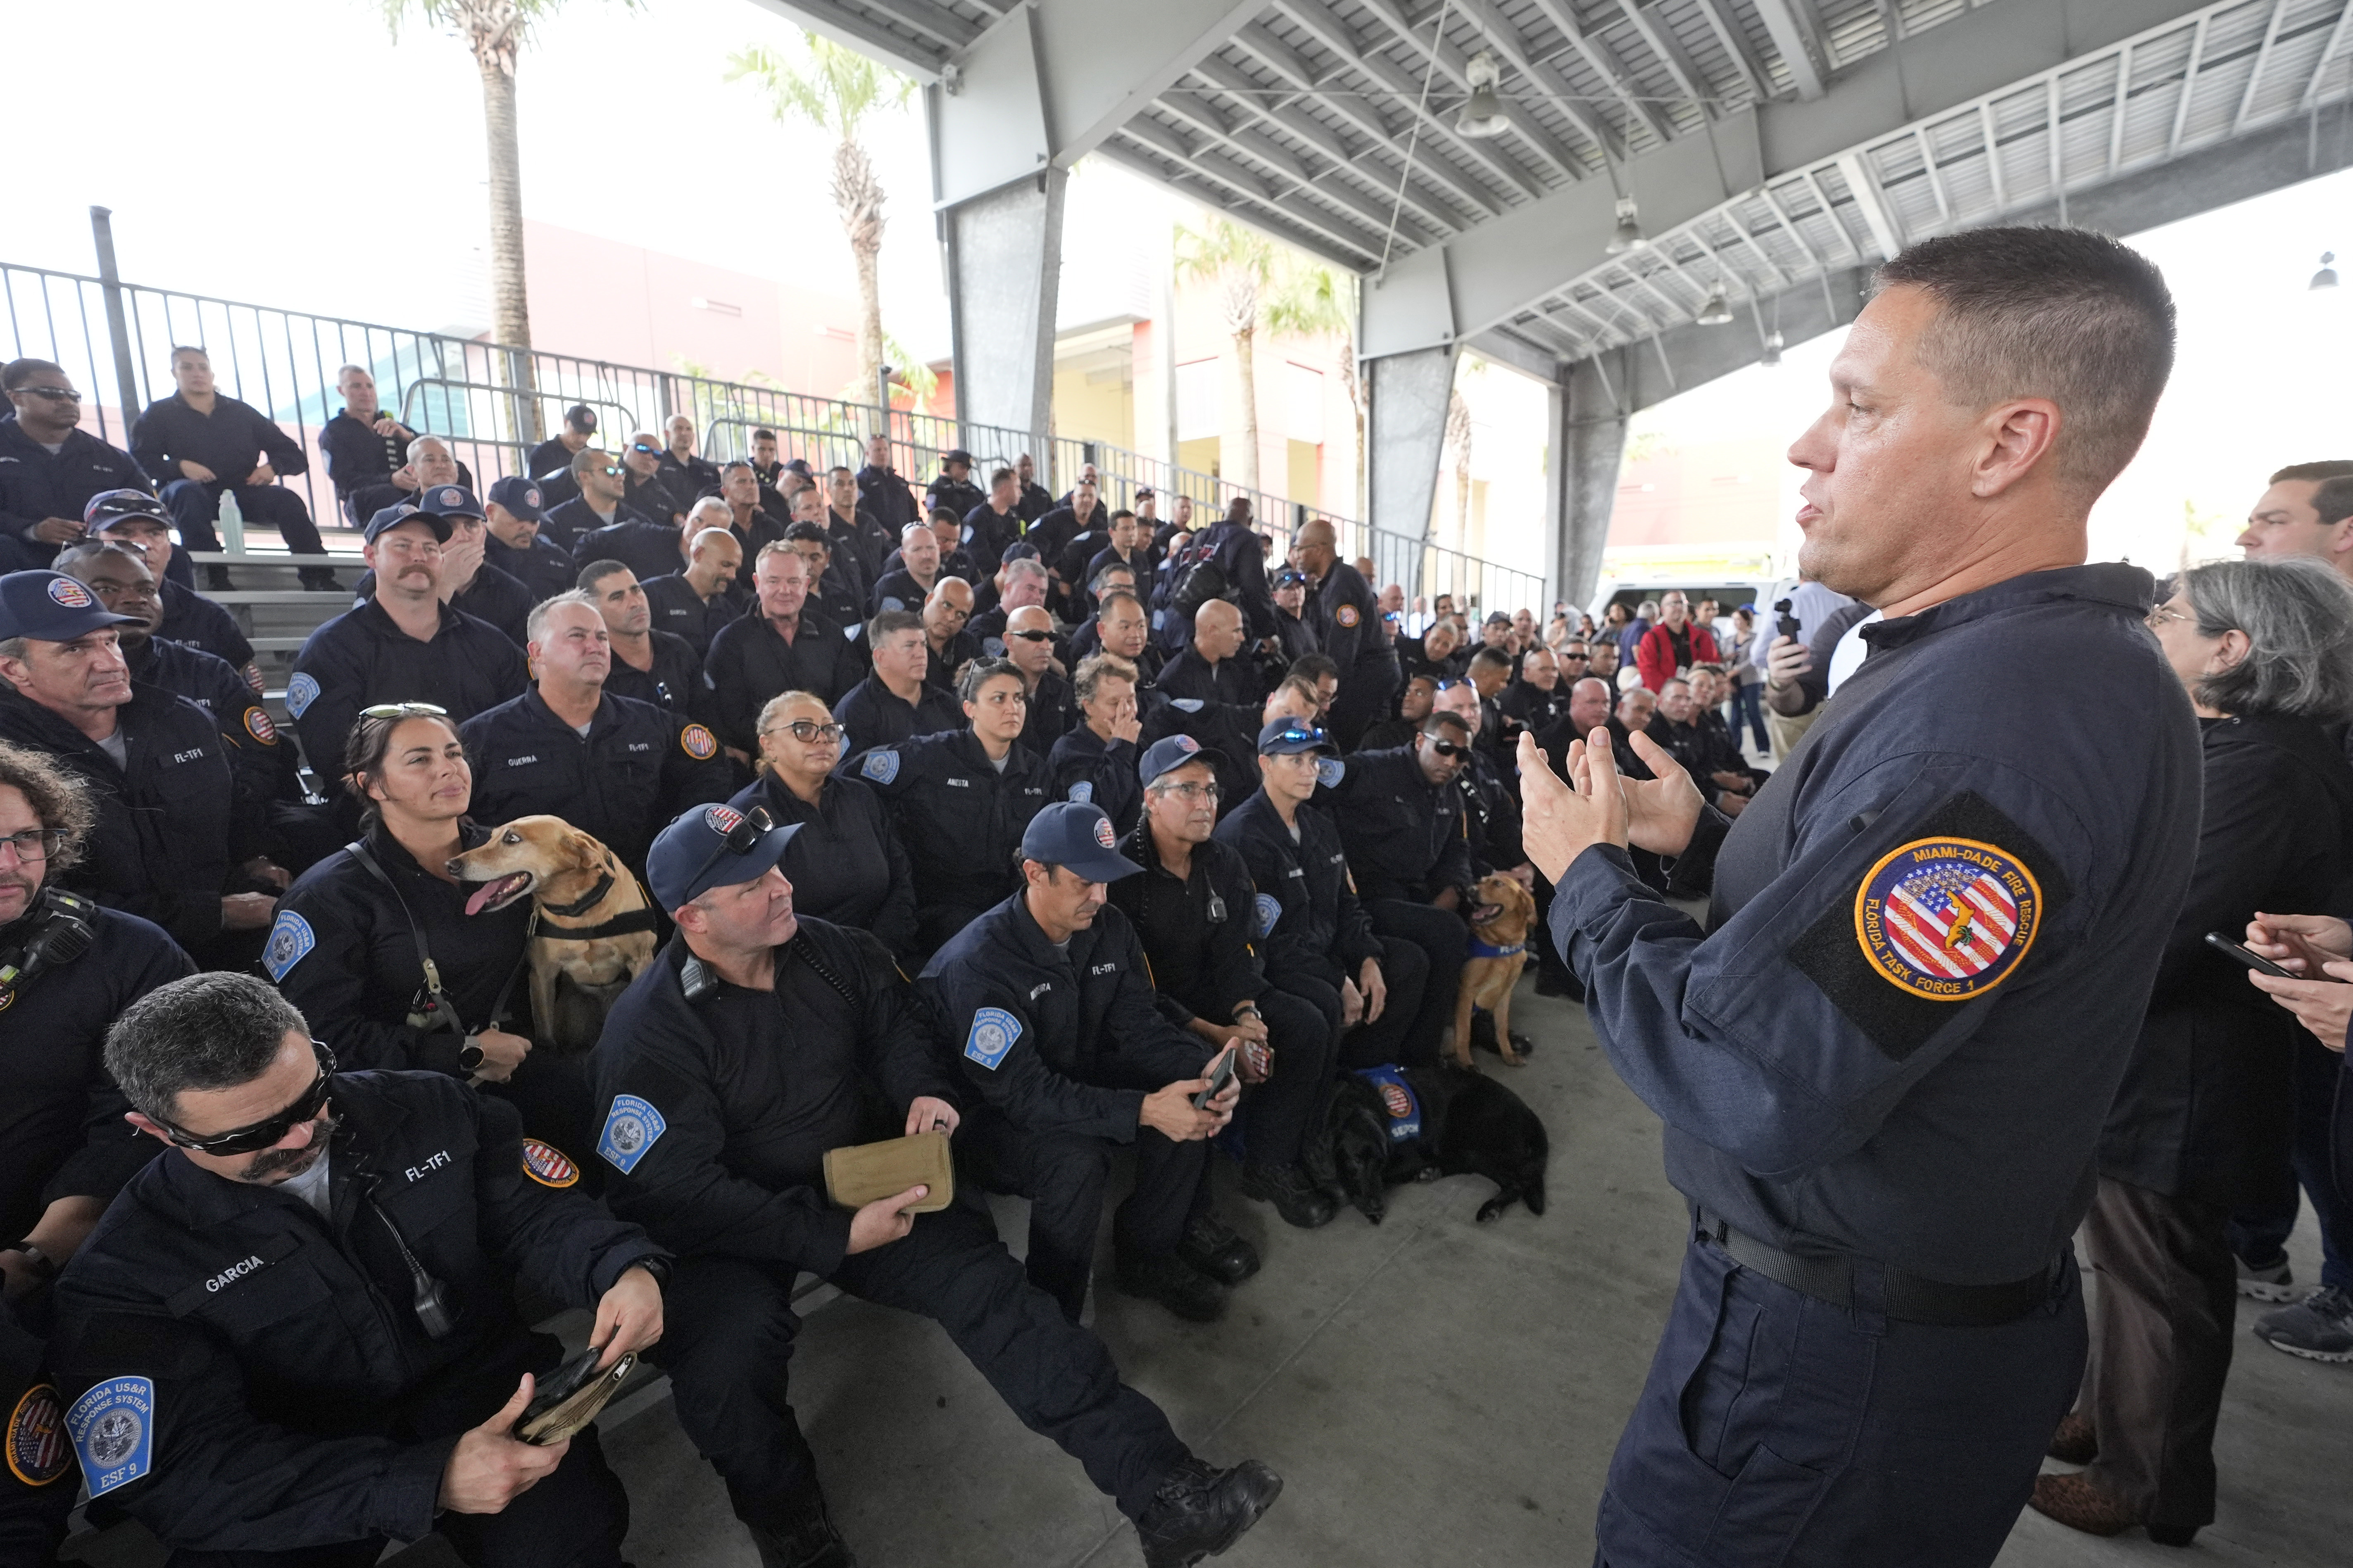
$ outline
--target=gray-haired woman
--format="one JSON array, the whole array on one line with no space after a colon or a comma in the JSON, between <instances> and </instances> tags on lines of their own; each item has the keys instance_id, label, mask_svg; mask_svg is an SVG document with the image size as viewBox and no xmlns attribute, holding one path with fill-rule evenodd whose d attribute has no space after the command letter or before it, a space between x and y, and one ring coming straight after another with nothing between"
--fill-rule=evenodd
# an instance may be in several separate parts
<instances>
[{"instance_id":1,"label":"gray-haired woman","mask_svg":"<svg viewBox=\"0 0 2353 1568\"><path fill-rule=\"evenodd\" d=\"M2141 1031L2100 1140L2098 1188L2083 1232L2100 1284L2091 1321L2092 1359L2075 1409L2054 1435L2052 1455L2088 1468L2037 1479L2032 1506L2077 1530L2110 1535L2139 1523L2159 1542L2182 1546L2214 1516L2215 1474L2211 1445L2233 1338L2236 1267L2225 1229L2232 1210L2286 1162L2292 1129L2295 1020L2247 982L2238 964L2204 944L2205 932L2240 933L2256 910L2318 909L2353 863L2353 773L2334 729L2353 713L2353 586L2316 560L2221 563L2187 571L2148 621L2189 695L2202 729L2204 796L2200 850L2190 888L2170 934Z\"/></svg>"}]
</instances>

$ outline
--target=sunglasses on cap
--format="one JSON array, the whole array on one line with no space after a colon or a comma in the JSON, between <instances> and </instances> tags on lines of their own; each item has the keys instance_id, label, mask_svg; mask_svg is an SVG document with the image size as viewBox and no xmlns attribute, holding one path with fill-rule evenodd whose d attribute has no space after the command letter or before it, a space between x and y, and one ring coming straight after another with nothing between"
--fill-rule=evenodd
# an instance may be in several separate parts
<instances>
[{"instance_id":1,"label":"sunglasses on cap","mask_svg":"<svg viewBox=\"0 0 2353 1568\"><path fill-rule=\"evenodd\" d=\"M448 717L447 709L429 703L410 701L373 705L361 710L359 717L371 720L397 719L410 717L429 717L445 718Z\"/></svg>"},{"instance_id":2,"label":"sunglasses on cap","mask_svg":"<svg viewBox=\"0 0 2353 1568\"><path fill-rule=\"evenodd\" d=\"M775 825L765 807L755 805L724 834L720 845L713 849L688 880L689 887L698 882L725 855L742 857L751 854Z\"/></svg>"},{"instance_id":3,"label":"sunglasses on cap","mask_svg":"<svg viewBox=\"0 0 2353 1568\"><path fill-rule=\"evenodd\" d=\"M314 1039L311 1043L319 1069L313 1083L290 1105L270 1118L222 1133L198 1136L156 1118L174 1145L212 1155L228 1155L257 1152L272 1147L284 1139L295 1126L316 1119L329 1097L330 1081L336 1069L336 1058L328 1047Z\"/></svg>"},{"instance_id":4,"label":"sunglasses on cap","mask_svg":"<svg viewBox=\"0 0 2353 1568\"><path fill-rule=\"evenodd\" d=\"M1434 690L1441 693L1454 689L1471 687L1473 683L1466 678L1448 678L1436 682Z\"/></svg>"},{"instance_id":5,"label":"sunglasses on cap","mask_svg":"<svg viewBox=\"0 0 2353 1568\"><path fill-rule=\"evenodd\" d=\"M1050 641L1054 634L1050 631L1033 630L1008 631L1004 635L1008 637L1032 642Z\"/></svg>"},{"instance_id":6,"label":"sunglasses on cap","mask_svg":"<svg viewBox=\"0 0 2353 1568\"><path fill-rule=\"evenodd\" d=\"M1310 742L1315 744L1327 743L1327 732L1320 728L1304 728L1294 725L1287 729L1275 738L1275 742L1281 743Z\"/></svg>"}]
</instances>

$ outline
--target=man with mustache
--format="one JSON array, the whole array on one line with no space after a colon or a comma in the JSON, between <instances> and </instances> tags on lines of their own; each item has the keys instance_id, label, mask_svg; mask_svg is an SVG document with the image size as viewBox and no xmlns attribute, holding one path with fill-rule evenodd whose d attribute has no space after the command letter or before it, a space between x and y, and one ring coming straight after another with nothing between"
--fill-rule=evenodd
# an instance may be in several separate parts
<instances>
[{"instance_id":1,"label":"man with mustache","mask_svg":"<svg viewBox=\"0 0 2353 1568\"><path fill-rule=\"evenodd\" d=\"M375 702L421 701L438 706L458 723L521 693L527 683L522 650L495 627L444 602L440 595L442 552L453 531L448 518L406 505L381 510L368 521L363 553L376 580L369 600L317 627L297 656L285 699L306 755L324 772L339 772L346 739L361 709Z\"/></svg>"},{"instance_id":2,"label":"man with mustache","mask_svg":"<svg viewBox=\"0 0 2353 1568\"><path fill-rule=\"evenodd\" d=\"M513 1110L441 1074L343 1073L294 1007L259 978L215 973L167 984L128 1008L109 1036L106 1064L132 1107L126 1121L165 1151L134 1176L58 1285L56 1368L69 1405L64 1425L93 1496L139 1520L173 1552L216 1560L371 1563L385 1543L438 1531L472 1564L565 1563L617 1568L629 1510L592 1430L540 1447L512 1429L564 1353L557 1341L529 1331L513 1306L516 1277L561 1304L595 1310L588 1340L604 1368L660 1339L668 1258L635 1226L607 1217L576 1192L577 1168L523 1139ZM348 1316L335 1302L375 1303Z\"/></svg>"},{"instance_id":3,"label":"man with mustache","mask_svg":"<svg viewBox=\"0 0 2353 1568\"><path fill-rule=\"evenodd\" d=\"M37 1054L11 1056L0 1080L0 1232L20 1238L0 1247L0 1396L21 1424L62 1423L63 1407L43 1368L55 1277L87 1236L120 1186L151 1156L143 1142L118 1119L124 1106L105 1072L100 1054L109 1025L124 1007L156 987L193 972L190 959L154 924L58 890L48 880L78 862L94 818L85 786L66 768L31 750L0 742L0 963L22 971L0 994L8 1036L42 1043ZM38 1462L0 1472L0 1558L44 1562L64 1537L76 1494L70 1454L62 1447L33 1450ZM72 954L70 938L86 931L89 947ZM91 1106L109 1104L115 1113L90 1120Z\"/></svg>"},{"instance_id":4,"label":"man with mustache","mask_svg":"<svg viewBox=\"0 0 2353 1568\"><path fill-rule=\"evenodd\" d=\"M193 703L132 679L115 629L129 618L107 611L86 585L55 571L32 571L0 576L0 739L48 753L80 778L99 817L90 861L71 880L96 900L155 921L200 960L237 964L257 956L272 900L232 869L259 854L261 822L259 802L238 797L228 752L212 716Z\"/></svg>"}]
</instances>

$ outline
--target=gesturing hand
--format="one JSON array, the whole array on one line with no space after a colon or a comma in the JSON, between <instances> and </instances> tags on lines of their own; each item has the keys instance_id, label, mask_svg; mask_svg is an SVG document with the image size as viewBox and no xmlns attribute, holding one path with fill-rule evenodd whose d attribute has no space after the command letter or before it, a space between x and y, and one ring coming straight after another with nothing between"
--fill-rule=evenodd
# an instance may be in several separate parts
<instances>
[{"instance_id":1,"label":"gesturing hand","mask_svg":"<svg viewBox=\"0 0 2353 1568\"><path fill-rule=\"evenodd\" d=\"M2327 961L2353 956L2353 929L2345 921L2332 916L2295 914L2279 915L2258 911L2246 928L2246 947L2301 974L2315 974Z\"/></svg>"},{"instance_id":2,"label":"gesturing hand","mask_svg":"<svg viewBox=\"0 0 2353 1568\"><path fill-rule=\"evenodd\" d=\"M1556 773L1531 736L1522 735L1518 745L1523 803L1523 847L1533 864L1550 880L1558 884L1570 863L1595 843L1628 844L1628 808L1610 754L1607 727L1596 727L1589 745L1584 741L1571 742L1567 761L1571 782Z\"/></svg>"},{"instance_id":3,"label":"gesturing hand","mask_svg":"<svg viewBox=\"0 0 2353 1568\"><path fill-rule=\"evenodd\" d=\"M2284 979L2250 970L2248 979L2286 1008L2322 1045L2340 1053L2346 1050L2348 1022L2353 1022L2353 963L2332 959L2322 965L2321 972L2331 979Z\"/></svg>"},{"instance_id":4,"label":"gesturing hand","mask_svg":"<svg viewBox=\"0 0 2353 1568\"><path fill-rule=\"evenodd\" d=\"M1678 856L1687 847L1704 802L1702 793L1674 757L1645 733L1637 731L1630 736L1632 748L1655 776L1648 781L1619 774L1620 787L1626 800L1629 840L1636 847L1667 857Z\"/></svg>"}]
</instances>

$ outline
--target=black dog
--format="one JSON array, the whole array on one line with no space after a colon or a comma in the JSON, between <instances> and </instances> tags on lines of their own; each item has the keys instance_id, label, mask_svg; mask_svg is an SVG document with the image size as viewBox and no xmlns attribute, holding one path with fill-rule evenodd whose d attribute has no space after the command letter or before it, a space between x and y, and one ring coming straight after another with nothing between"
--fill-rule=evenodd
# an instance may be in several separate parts
<instances>
[{"instance_id":1,"label":"black dog","mask_svg":"<svg viewBox=\"0 0 2353 1568\"><path fill-rule=\"evenodd\" d=\"M1404 1073L1419 1104L1419 1137L1403 1141L1393 1137L1383 1087L1352 1072L1341 1074L1333 1096L1323 1140L1310 1142L1310 1173L1377 1226L1385 1216L1388 1186L1457 1173L1482 1174L1500 1189L1476 1211L1479 1222L1493 1221L1514 1201L1524 1201L1532 1214L1544 1213L1548 1140L1540 1120L1515 1093L1491 1078L1446 1066Z\"/></svg>"}]
</instances>

